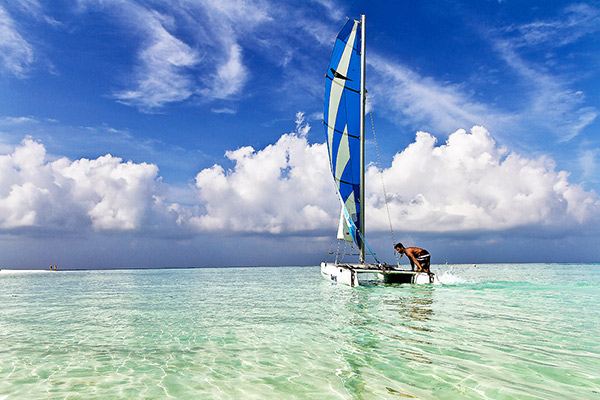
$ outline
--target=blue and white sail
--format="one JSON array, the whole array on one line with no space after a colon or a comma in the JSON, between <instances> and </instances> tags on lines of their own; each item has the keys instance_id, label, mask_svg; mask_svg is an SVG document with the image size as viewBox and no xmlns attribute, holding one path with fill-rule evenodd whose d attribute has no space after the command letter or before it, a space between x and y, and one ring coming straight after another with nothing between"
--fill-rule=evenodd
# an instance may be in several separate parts
<instances>
[{"instance_id":1,"label":"blue and white sail","mask_svg":"<svg viewBox=\"0 0 600 400\"><path fill-rule=\"evenodd\" d=\"M326 87L324 111L324 126L326 131L331 170L335 181L342 208L338 238L353 241L360 248L363 240L361 210L361 79L361 21L349 20L337 36L326 76Z\"/></svg>"}]
</instances>

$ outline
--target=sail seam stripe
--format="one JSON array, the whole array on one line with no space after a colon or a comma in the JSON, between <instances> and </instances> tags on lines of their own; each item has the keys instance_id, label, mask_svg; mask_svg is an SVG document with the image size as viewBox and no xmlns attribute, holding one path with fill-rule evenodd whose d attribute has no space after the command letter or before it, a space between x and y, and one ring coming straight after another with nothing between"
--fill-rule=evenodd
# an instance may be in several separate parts
<instances>
[{"instance_id":1,"label":"sail seam stripe","mask_svg":"<svg viewBox=\"0 0 600 400\"><path fill-rule=\"evenodd\" d=\"M335 181L346 184L354 186L357 184L355 183L354 183L340 179L339 179L335 177L334 176Z\"/></svg>"},{"instance_id":2,"label":"sail seam stripe","mask_svg":"<svg viewBox=\"0 0 600 400\"><path fill-rule=\"evenodd\" d=\"M353 138L360 139L360 136L355 135L348 133L344 133L344 131L340 131L331 126L324 121L323 120L323 124L327 126L328 128L332 129L336 132L342 135L346 135L351 137Z\"/></svg>"},{"instance_id":3,"label":"sail seam stripe","mask_svg":"<svg viewBox=\"0 0 600 400\"><path fill-rule=\"evenodd\" d=\"M343 88L355 93L360 94L360 90L356 90L351 88L336 81L335 78L333 78L328 75L326 75L326 78L330 79L331 81L337 85L342 86Z\"/></svg>"}]
</instances>

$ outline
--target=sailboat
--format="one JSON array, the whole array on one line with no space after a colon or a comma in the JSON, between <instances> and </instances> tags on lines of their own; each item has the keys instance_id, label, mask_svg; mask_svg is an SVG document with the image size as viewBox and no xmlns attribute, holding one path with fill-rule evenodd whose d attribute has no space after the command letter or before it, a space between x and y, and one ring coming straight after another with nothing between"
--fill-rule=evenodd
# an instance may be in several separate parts
<instances>
[{"instance_id":1,"label":"sailboat","mask_svg":"<svg viewBox=\"0 0 600 400\"><path fill-rule=\"evenodd\" d=\"M326 89L323 120L329 153L330 166L341 205L340 221L337 238L354 243L359 250L359 263L325 262L321 263L321 274L325 279L352 286L359 286L359 274L376 273L379 278L387 282L427 284L433 282L433 275L381 264L365 240L365 101L366 96L365 83L365 15L361 15L361 20L349 19L337 36L329 66L326 75ZM374 259L376 263L366 263L365 258L367 250Z\"/></svg>"}]
</instances>

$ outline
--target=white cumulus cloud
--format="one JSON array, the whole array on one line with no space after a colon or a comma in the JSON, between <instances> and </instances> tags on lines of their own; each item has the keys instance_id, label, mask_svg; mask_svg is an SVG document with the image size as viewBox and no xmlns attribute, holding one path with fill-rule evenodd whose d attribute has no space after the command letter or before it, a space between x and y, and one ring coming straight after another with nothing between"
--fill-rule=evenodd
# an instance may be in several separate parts
<instances>
[{"instance_id":1,"label":"white cumulus cloud","mask_svg":"<svg viewBox=\"0 0 600 400\"><path fill-rule=\"evenodd\" d=\"M335 219L332 212L336 203L334 187L330 177L326 144L309 144L306 137L309 127L304 123L303 114L298 114L296 131L282 136L277 142L258 151L249 146L226 152L226 157L236 165L228 170L217 164L198 173L196 181L200 199L206 210L205 214L194 218L193 223L201 230L221 230L266 233L296 233L329 227L333 229L335 225Z\"/></svg>"},{"instance_id":2,"label":"white cumulus cloud","mask_svg":"<svg viewBox=\"0 0 600 400\"><path fill-rule=\"evenodd\" d=\"M118 231L177 237L213 232L319 236L335 234L339 210L329 165L326 143L308 143L307 134L310 128L299 112L295 131L281 136L275 143L258 150L248 146L225 152L231 169L218 164L198 172L193 189L196 193L199 204L192 206L167 201L169 187L162 183L156 165L122 160L109 154L93 159L70 160L65 157L50 161L43 145L28 137L8 154L0 155L0 232L39 232ZM410 232L436 233L503 232L521 228L533 228L552 235L565 229L595 231L600 215L600 201L597 194L569 181L569 173L556 170L555 162L547 157L530 158L498 146L485 128L476 126L469 132L459 130L450 135L445 144L439 145L431 134L418 132L414 143L395 155L391 165L380 174L373 164L367 170L367 233L385 232L388 228L387 212L381 188L382 177L386 187L390 214L395 229Z\"/></svg>"},{"instance_id":3,"label":"white cumulus cloud","mask_svg":"<svg viewBox=\"0 0 600 400\"><path fill-rule=\"evenodd\" d=\"M425 132L419 132L414 143L395 155L392 165L383 172L393 226L405 231L424 232L449 232L500 231L523 227L537 226L542 229L562 227L591 226L600 214L600 202L596 194L568 181L568 172L555 170L555 162L548 157L530 158L512 153L497 145L485 128L475 126L469 134L463 129L451 134L445 144L437 146L435 137ZM275 233L335 229L335 222L339 211L328 163L325 144L309 144L301 133L290 133L282 136L275 144L258 151L248 146L229 152L225 156L235 164L229 171L219 165L201 171L195 179L206 212L193 220L198 229ZM388 229L387 213L381 187L381 179L376 167L372 166L367 170L367 232L384 231Z\"/></svg>"},{"instance_id":4,"label":"white cumulus cloud","mask_svg":"<svg viewBox=\"0 0 600 400\"><path fill-rule=\"evenodd\" d=\"M123 231L139 229L152 217L152 213L165 213L164 208L160 209L158 169L155 165L143 163L124 162L120 159L109 154L94 160L82 159L73 161L63 158L53 161L47 161L45 146L27 137L11 154L0 155L0 229L7 230L24 229L57 230L64 229L72 231L91 227L95 230L110 230Z\"/></svg>"},{"instance_id":5,"label":"white cumulus cloud","mask_svg":"<svg viewBox=\"0 0 600 400\"><path fill-rule=\"evenodd\" d=\"M428 133L418 132L415 141L403 151L395 155L391 167L382 172L389 197L389 208L394 224L404 230L426 232L497 231L527 226L570 227L580 224L587 224L597 220L600 213L600 202L595 192L586 192L580 185L569 183L567 171L555 171L555 162L547 157L529 158L510 152L498 146L485 128L475 126L470 133L460 129L449 136L445 144L436 147L436 139ZM372 229L386 225L387 219L382 195L370 191L368 198L368 207ZM367 182L376 182L378 171L372 166L367 173Z\"/></svg>"}]
</instances>

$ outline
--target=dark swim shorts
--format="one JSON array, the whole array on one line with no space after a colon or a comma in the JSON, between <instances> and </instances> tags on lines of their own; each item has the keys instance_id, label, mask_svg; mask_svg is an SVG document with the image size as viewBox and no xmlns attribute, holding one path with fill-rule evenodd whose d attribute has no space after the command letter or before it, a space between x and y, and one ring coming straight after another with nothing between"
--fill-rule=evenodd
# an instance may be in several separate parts
<instances>
[{"instance_id":1,"label":"dark swim shorts","mask_svg":"<svg viewBox=\"0 0 600 400\"><path fill-rule=\"evenodd\" d=\"M428 252L424 252L419 255L416 259L419 263L424 271L429 271L430 265L430 255Z\"/></svg>"}]
</instances>

